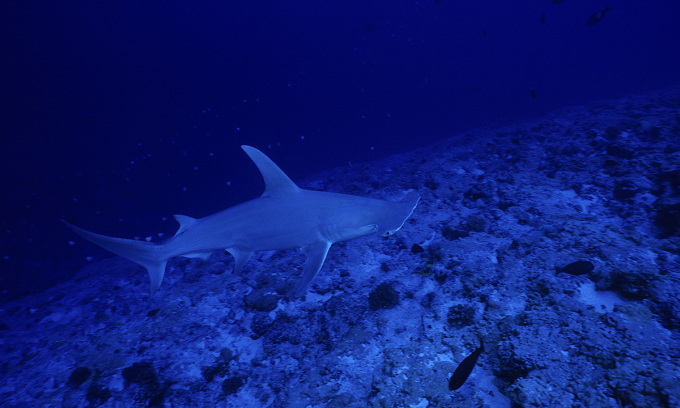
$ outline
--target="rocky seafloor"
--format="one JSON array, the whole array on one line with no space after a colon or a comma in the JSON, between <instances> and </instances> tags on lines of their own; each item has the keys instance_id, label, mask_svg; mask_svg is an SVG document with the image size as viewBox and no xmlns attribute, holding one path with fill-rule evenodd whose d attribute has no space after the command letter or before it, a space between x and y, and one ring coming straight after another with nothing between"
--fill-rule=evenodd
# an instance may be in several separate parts
<instances>
[{"instance_id":1,"label":"rocky seafloor","mask_svg":"<svg viewBox=\"0 0 680 408\"><path fill-rule=\"evenodd\" d=\"M90 263L74 279L50 289L0 306L0 407L506 407L680 407L680 90L674 89L563 110L535 120L504 127L477 129L406 154L325 172L298 183L301 187L395 200L414 188L423 198L400 232L388 238L372 236L333 245L321 272L302 299L287 298L299 276L304 256L295 250L256 253L241 274L231 274L232 256L218 252L205 262L181 258L171 260L160 292L150 297L148 277L141 267L117 257ZM454 392L447 388L452 371L481 343L485 348L466 383ZM74 236L77 245L92 245Z\"/></svg>"}]
</instances>

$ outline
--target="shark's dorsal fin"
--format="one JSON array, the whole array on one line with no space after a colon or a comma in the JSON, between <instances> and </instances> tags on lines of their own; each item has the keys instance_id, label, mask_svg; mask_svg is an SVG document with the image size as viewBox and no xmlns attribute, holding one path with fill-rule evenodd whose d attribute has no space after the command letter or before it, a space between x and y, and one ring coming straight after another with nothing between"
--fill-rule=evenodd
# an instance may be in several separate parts
<instances>
[{"instance_id":1,"label":"shark's dorsal fin","mask_svg":"<svg viewBox=\"0 0 680 408\"><path fill-rule=\"evenodd\" d=\"M263 153L257 149L246 145L241 146L258 168L265 182L265 190L262 196L269 196L289 192L297 192L299 189L291 179L270 159Z\"/></svg>"},{"instance_id":2,"label":"shark's dorsal fin","mask_svg":"<svg viewBox=\"0 0 680 408\"><path fill-rule=\"evenodd\" d=\"M175 234L175 236L179 235L197 221L193 218L188 216L176 214L172 217L181 225Z\"/></svg>"}]
</instances>

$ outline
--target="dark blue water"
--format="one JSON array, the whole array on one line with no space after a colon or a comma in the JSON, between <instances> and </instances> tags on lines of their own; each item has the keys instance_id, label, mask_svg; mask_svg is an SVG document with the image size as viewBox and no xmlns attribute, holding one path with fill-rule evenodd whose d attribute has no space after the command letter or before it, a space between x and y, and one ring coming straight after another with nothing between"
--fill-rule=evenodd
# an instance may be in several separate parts
<instances>
[{"instance_id":1,"label":"dark blue water","mask_svg":"<svg viewBox=\"0 0 680 408\"><path fill-rule=\"evenodd\" d=\"M160 1L72 2L3 2L0 17L2 46L0 115L3 217L1 243L2 298L18 296L66 279L87 261L67 242L76 238L57 221L61 216L87 229L111 235L161 238L156 233L172 234L176 228L172 213L201 217L258 195L262 187L258 172L239 148L244 143L262 149L295 180L323 169L405 151L476 127L536 117L554 109L680 84L680 4L676 2L563 0L559 5L549 0L526 2L445 0L372 2L349 0L341 1L218 1L196 3ZM587 26L590 16L609 5L611 9L597 24ZM87 256L109 256L105 251L89 247Z\"/></svg>"}]
</instances>

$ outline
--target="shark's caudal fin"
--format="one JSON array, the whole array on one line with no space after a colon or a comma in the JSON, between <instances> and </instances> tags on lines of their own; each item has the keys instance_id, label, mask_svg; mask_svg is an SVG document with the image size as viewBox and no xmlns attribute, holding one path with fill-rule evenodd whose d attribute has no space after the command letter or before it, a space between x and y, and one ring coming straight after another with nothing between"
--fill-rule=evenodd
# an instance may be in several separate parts
<instances>
[{"instance_id":1,"label":"shark's caudal fin","mask_svg":"<svg viewBox=\"0 0 680 408\"><path fill-rule=\"evenodd\" d=\"M130 260L144 267L148 271L151 282L151 294L155 293L159 288L163 278L168 258L163 251L164 245L147 242L111 237L102 235L87 231L62 220L68 227L84 238L120 256Z\"/></svg>"}]
</instances>

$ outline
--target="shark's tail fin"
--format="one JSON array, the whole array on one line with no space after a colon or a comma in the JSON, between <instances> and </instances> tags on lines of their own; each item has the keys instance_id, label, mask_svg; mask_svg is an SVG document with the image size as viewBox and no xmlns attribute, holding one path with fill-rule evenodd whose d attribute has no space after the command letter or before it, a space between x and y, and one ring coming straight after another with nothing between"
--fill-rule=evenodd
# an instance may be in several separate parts
<instances>
[{"instance_id":1,"label":"shark's tail fin","mask_svg":"<svg viewBox=\"0 0 680 408\"><path fill-rule=\"evenodd\" d=\"M155 293L159 288L163 278L168 257L165 253L163 245L147 242L111 237L87 231L62 220L68 227L84 238L98 245L107 250L141 265L148 271L151 282L151 294Z\"/></svg>"}]
</instances>

